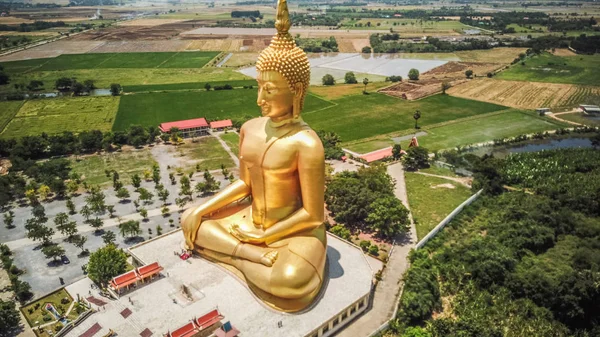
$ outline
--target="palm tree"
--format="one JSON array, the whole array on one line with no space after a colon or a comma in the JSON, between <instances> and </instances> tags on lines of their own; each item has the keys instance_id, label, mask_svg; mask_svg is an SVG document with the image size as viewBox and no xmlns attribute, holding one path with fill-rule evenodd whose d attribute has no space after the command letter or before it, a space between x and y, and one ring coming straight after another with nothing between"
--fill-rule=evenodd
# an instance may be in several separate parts
<instances>
[{"instance_id":1,"label":"palm tree","mask_svg":"<svg viewBox=\"0 0 600 337\"><path fill-rule=\"evenodd\" d=\"M367 86L369 82L369 79L368 78L364 78L362 83L363 83L365 87L363 91L363 93L367 94L365 93L367 93L366 88L367 90Z\"/></svg>"},{"instance_id":2,"label":"palm tree","mask_svg":"<svg viewBox=\"0 0 600 337\"><path fill-rule=\"evenodd\" d=\"M415 120L415 129L418 129L418 126L417 122L418 120L421 116L421 114L419 110L416 110L416 111L413 116L413 117Z\"/></svg>"}]
</instances>

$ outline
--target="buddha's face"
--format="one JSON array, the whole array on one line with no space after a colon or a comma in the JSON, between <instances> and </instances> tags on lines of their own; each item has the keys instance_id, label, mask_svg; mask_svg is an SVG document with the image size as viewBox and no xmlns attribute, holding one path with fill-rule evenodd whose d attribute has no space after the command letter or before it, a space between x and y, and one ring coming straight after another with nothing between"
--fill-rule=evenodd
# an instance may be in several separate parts
<instances>
[{"instance_id":1,"label":"buddha's face","mask_svg":"<svg viewBox=\"0 0 600 337\"><path fill-rule=\"evenodd\" d=\"M261 110L262 116L269 117L275 121L293 117L293 108L295 95L291 90L286 79L277 71L259 71L257 76L258 88L258 94L257 103Z\"/></svg>"}]
</instances>

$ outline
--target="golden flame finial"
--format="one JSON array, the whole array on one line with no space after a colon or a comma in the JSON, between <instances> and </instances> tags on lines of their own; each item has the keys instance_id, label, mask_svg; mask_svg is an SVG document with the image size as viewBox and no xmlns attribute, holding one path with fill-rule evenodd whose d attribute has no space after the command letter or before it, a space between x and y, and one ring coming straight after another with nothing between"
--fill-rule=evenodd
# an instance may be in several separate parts
<instances>
[{"instance_id":1,"label":"golden flame finial","mask_svg":"<svg viewBox=\"0 0 600 337\"><path fill-rule=\"evenodd\" d=\"M277 30L278 35L285 35L289 34L289 30L291 26L291 22L289 18L289 12L287 4L287 0L279 0L278 3L276 17L275 27Z\"/></svg>"}]
</instances>

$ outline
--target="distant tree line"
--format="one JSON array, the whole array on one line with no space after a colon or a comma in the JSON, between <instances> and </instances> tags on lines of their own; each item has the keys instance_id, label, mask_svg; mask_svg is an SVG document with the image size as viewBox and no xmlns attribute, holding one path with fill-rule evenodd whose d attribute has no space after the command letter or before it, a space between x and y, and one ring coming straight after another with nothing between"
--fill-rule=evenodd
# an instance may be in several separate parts
<instances>
[{"instance_id":1,"label":"distant tree line","mask_svg":"<svg viewBox=\"0 0 600 337\"><path fill-rule=\"evenodd\" d=\"M52 22L42 21L36 21L33 23L22 23L19 25L0 25L0 31L9 31L28 32L42 30L57 27L64 27L66 26L65 22L61 21Z\"/></svg>"},{"instance_id":2,"label":"distant tree line","mask_svg":"<svg viewBox=\"0 0 600 337\"><path fill-rule=\"evenodd\" d=\"M231 12L231 17L234 18L241 18L245 17L252 18L258 18L262 19L263 17L259 10L251 11L240 11L236 10Z\"/></svg>"},{"instance_id":3,"label":"distant tree line","mask_svg":"<svg viewBox=\"0 0 600 337\"><path fill-rule=\"evenodd\" d=\"M313 52L317 53L324 52L338 52L338 44L334 36L332 36L328 39L301 38L297 36L295 39L296 40L296 44L306 52Z\"/></svg>"}]
</instances>

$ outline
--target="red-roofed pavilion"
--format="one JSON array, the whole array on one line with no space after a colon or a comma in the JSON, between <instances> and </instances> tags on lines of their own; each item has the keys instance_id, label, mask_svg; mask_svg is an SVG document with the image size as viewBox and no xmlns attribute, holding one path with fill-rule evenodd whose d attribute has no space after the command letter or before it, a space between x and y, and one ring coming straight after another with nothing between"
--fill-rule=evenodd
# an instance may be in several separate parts
<instances>
[{"instance_id":1,"label":"red-roofed pavilion","mask_svg":"<svg viewBox=\"0 0 600 337\"><path fill-rule=\"evenodd\" d=\"M204 135L208 134L208 130L209 126L205 118L195 118L197 119L181 120L182 121L165 122L160 124L159 128L161 132L168 133L170 132L172 128L178 128L183 137L198 136Z\"/></svg>"},{"instance_id":2,"label":"red-roofed pavilion","mask_svg":"<svg viewBox=\"0 0 600 337\"><path fill-rule=\"evenodd\" d=\"M380 160L387 157L391 157L393 155L392 152L392 147L388 147L383 149L364 154L360 157L368 163L369 163Z\"/></svg>"},{"instance_id":3,"label":"red-roofed pavilion","mask_svg":"<svg viewBox=\"0 0 600 337\"><path fill-rule=\"evenodd\" d=\"M116 277L111 280L110 283L111 287L115 290L118 291L123 288L127 288L132 284L136 283L140 279L134 270L131 271L127 272Z\"/></svg>"},{"instance_id":4,"label":"red-roofed pavilion","mask_svg":"<svg viewBox=\"0 0 600 337\"><path fill-rule=\"evenodd\" d=\"M154 262L154 263L143 266L137 269L137 272L142 281L148 278L152 278L155 274L156 275L161 272L164 268L157 263L159 262Z\"/></svg>"},{"instance_id":5,"label":"red-roofed pavilion","mask_svg":"<svg viewBox=\"0 0 600 337\"><path fill-rule=\"evenodd\" d=\"M225 120L214 121L210 123L210 128L213 130L219 131L231 128L232 126L232 121L229 119Z\"/></svg>"}]
</instances>

